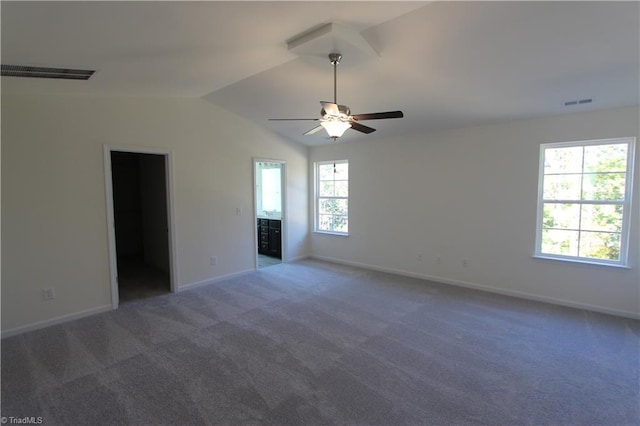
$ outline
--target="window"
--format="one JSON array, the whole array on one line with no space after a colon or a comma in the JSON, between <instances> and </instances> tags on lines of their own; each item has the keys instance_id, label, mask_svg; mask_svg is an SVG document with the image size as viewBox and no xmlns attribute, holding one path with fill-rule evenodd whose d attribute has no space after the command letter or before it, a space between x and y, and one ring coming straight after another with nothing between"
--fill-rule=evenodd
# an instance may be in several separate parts
<instances>
[{"instance_id":1,"label":"window","mask_svg":"<svg viewBox=\"0 0 640 426\"><path fill-rule=\"evenodd\" d=\"M348 162L346 159L339 161L335 161L319 162L315 164L315 196L316 200L315 207L315 231L340 234L348 234Z\"/></svg>"},{"instance_id":2,"label":"window","mask_svg":"<svg viewBox=\"0 0 640 426\"><path fill-rule=\"evenodd\" d=\"M616 265L626 265L631 196L634 138L547 144L541 145L538 205L536 256L593 263Z\"/></svg>"},{"instance_id":3,"label":"window","mask_svg":"<svg viewBox=\"0 0 640 426\"><path fill-rule=\"evenodd\" d=\"M259 216L271 217L275 219L281 218L282 214L282 192L283 170L284 164L275 162L261 162L256 162L256 210Z\"/></svg>"}]
</instances>

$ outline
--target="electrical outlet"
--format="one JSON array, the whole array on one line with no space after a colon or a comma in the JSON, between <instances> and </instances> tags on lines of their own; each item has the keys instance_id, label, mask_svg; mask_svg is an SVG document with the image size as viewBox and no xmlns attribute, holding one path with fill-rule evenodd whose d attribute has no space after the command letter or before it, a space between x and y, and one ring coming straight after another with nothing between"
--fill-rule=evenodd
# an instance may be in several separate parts
<instances>
[{"instance_id":1,"label":"electrical outlet","mask_svg":"<svg viewBox=\"0 0 640 426\"><path fill-rule=\"evenodd\" d=\"M416 259L419 261L423 261L423 254L424 253L420 252L418 254L417 252Z\"/></svg>"},{"instance_id":2,"label":"electrical outlet","mask_svg":"<svg viewBox=\"0 0 640 426\"><path fill-rule=\"evenodd\" d=\"M242 209L241 207L237 207L236 210L236 216L242 216Z\"/></svg>"},{"instance_id":3,"label":"electrical outlet","mask_svg":"<svg viewBox=\"0 0 640 426\"><path fill-rule=\"evenodd\" d=\"M217 260L218 262L217 256L211 256L210 259L210 265L212 266L216 266L217 264Z\"/></svg>"},{"instance_id":4,"label":"electrical outlet","mask_svg":"<svg viewBox=\"0 0 640 426\"><path fill-rule=\"evenodd\" d=\"M51 300L55 299L55 293L54 288L45 288L47 289L43 289L43 300Z\"/></svg>"},{"instance_id":5,"label":"electrical outlet","mask_svg":"<svg viewBox=\"0 0 640 426\"><path fill-rule=\"evenodd\" d=\"M463 260L462 258L462 264L464 268L468 267L470 263L468 259L464 258Z\"/></svg>"},{"instance_id":6,"label":"electrical outlet","mask_svg":"<svg viewBox=\"0 0 640 426\"><path fill-rule=\"evenodd\" d=\"M441 255L436 255L435 259L435 263L437 264L441 264L442 263L442 259Z\"/></svg>"}]
</instances>

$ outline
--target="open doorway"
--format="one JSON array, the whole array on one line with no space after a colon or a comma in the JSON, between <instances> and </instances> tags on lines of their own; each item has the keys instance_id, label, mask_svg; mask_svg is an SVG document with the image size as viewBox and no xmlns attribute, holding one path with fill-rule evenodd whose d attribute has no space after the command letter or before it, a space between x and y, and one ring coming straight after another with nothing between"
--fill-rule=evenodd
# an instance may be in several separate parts
<instances>
[{"instance_id":1,"label":"open doorway","mask_svg":"<svg viewBox=\"0 0 640 426\"><path fill-rule=\"evenodd\" d=\"M112 294L114 309L120 303L172 292L172 265L171 260L168 176L168 154L110 149L104 153L111 173L107 173L107 190L108 211L111 222L109 239L112 276Z\"/></svg>"},{"instance_id":2,"label":"open doorway","mask_svg":"<svg viewBox=\"0 0 640 426\"><path fill-rule=\"evenodd\" d=\"M255 203L256 247L256 264L258 269L280 264L283 260L284 227L285 185L285 161L273 160L254 159Z\"/></svg>"}]
</instances>

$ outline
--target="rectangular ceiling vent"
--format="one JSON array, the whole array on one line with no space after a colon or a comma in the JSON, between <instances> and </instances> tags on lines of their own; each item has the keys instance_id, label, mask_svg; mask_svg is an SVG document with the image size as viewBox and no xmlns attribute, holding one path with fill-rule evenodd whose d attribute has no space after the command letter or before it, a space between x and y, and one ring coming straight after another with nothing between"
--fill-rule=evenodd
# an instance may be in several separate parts
<instances>
[{"instance_id":1,"label":"rectangular ceiling vent","mask_svg":"<svg viewBox=\"0 0 640 426\"><path fill-rule=\"evenodd\" d=\"M564 106L570 106L586 104L590 103L594 100L590 98L588 99L575 100L564 102Z\"/></svg>"},{"instance_id":2,"label":"rectangular ceiling vent","mask_svg":"<svg viewBox=\"0 0 640 426\"><path fill-rule=\"evenodd\" d=\"M78 80L88 80L95 72L95 70L85 70L65 68L42 67L36 66L6 65L2 64L1 67L1 76L12 77L48 78L55 79Z\"/></svg>"}]
</instances>

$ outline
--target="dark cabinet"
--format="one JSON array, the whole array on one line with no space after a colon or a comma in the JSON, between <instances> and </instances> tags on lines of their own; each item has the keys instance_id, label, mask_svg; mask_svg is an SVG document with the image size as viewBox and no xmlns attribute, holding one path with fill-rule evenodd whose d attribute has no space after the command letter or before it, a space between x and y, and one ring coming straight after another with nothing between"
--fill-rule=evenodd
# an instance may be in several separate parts
<instances>
[{"instance_id":1,"label":"dark cabinet","mask_svg":"<svg viewBox=\"0 0 640 426\"><path fill-rule=\"evenodd\" d=\"M269 220L269 254L274 257L281 258L281 221L277 220Z\"/></svg>"},{"instance_id":2,"label":"dark cabinet","mask_svg":"<svg viewBox=\"0 0 640 426\"><path fill-rule=\"evenodd\" d=\"M261 254L269 255L269 219L258 219L258 228L257 226L258 234L258 252Z\"/></svg>"},{"instance_id":3,"label":"dark cabinet","mask_svg":"<svg viewBox=\"0 0 640 426\"><path fill-rule=\"evenodd\" d=\"M281 220L265 219L259 218L257 221L258 243L258 253L274 257L281 258Z\"/></svg>"}]
</instances>

